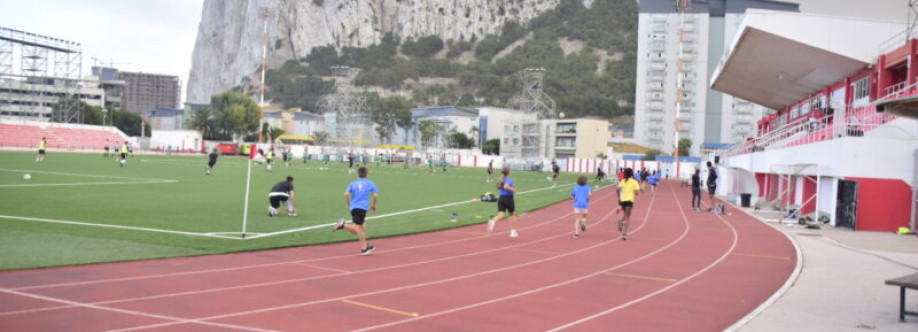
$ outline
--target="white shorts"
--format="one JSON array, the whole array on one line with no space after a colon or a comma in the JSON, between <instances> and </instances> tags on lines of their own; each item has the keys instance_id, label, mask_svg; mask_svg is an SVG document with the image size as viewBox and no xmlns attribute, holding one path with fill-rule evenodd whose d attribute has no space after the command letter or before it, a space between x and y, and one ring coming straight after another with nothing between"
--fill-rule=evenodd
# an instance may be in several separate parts
<instances>
[{"instance_id":1,"label":"white shorts","mask_svg":"<svg viewBox=\"0 0 918 332\"><path fill-rule=\"evenodd\" d=\"M574 208L574 213L577 214L586 214L588 213L588 209L586 208Z\"/></svg>"}]
</instances>

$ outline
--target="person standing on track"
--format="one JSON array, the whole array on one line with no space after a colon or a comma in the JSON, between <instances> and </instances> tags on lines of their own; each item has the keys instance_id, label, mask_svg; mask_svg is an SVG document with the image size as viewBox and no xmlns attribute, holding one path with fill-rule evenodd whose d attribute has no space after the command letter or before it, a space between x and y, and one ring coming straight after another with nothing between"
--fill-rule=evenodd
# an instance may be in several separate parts
<instances>
[{"instance_id":1,"label":"person standing on track","mask_svg":"<svg viewBox=\"0 0 918 332\"><path fill-rule=\"evenodd\" d=\"M503 177L499 182L497 186L499 190L498 207L498 214L488 222L487 231L492 232L495 226L496 222L502 220L506 215L510 220L510 238L518 238L518 232L516 231L517 217L515 210L515 205L514 196L517 190L515 187L514 181L510 177L510 167L504 167L502 171Z\"/></svg>"},{"instance_id":2,"label":"person standing on track","mask_svg":"<svg viewBox=\"0 0 918 332\"><path fill-rule=\"evenodd\" d=\"M358 179L350 183L344 195L345 204L352 216L352 224L346 224L346 220L342 218L333 226L333 231L344 229L358 236L361 251L361 255L369 255L375 250L374 246L368 244L366 240L366 234L365 219L368 210L375 212L377 208L378 190L376 186L371 180L367 179L368 171L366 167L360 167L358 170Z\"/></svg>"},{"instance_id":3,"label":"person standing on track","mask_svg":"<svg viewBox=\"0 0 918 332\"><path fill-rule=\"evenodd\" d=\"M693 211L697 212L701 212L701 203L702 199L701 194L700 169L696 169L691 179L692 203L692 207Z\"/></svg>"},{"instance_id":4,"label":"person standing on track","mask_svg":"<svg viewBox=\"0 0 918 332\"><path fill-rule=\"evenodd\" d=\"M630 217L637 193L641 190L639 182L634 179L634 171L630 168L626 168L624 171L624 175L625 179L619 184L619 202L621 208L624 213L623 217L618 222L617 228L621 233L623 240L628 240L627 232L630 221Z\"/></svg>"},{"instance_id":5,"label":"person standing on track","mask_svg":"<svg viewBox=\"0 0 918 332\"><path fill-rule=\"evenodd\" d=\"M716 201L715 196L716 191L718 174L710 161L708 161L707 164L708 170L708 174L706 184L708 189L710 202L710 206L707 211L709 212L714 211Z\"/></svg>"},{"instance_id":6,"label":"person standing on track","mask_svg":"<svg viewBox=\"0 0 918 332\"><path fill-rule=\"evenodd\" d=\"M587 183L587 176L580 176L577 181L577 185L573 189L571 195L573 199L574 215L575 220L574 227L574 238L579 238L580 236L579 231L586 231L586 221L589 205L589 201L591 194L591 187Z\"/></svg>"}]
</instances>

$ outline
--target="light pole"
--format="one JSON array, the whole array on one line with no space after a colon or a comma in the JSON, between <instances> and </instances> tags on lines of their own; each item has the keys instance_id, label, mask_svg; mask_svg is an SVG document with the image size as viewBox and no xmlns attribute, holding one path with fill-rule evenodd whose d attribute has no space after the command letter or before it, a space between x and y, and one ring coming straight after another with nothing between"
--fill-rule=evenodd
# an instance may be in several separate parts
<instances>
[{"instance_id":1,"label":"light pole","mask_svg":"<svg viewBox=\"0 0 918 332\"><path fill-rule=\"evenodd\" d=\"M101 110L103 115L103 119L102 124L104 126L106 126L106 121L108 110L107 108L103 107Z\"/></svg>"}]
</instances>

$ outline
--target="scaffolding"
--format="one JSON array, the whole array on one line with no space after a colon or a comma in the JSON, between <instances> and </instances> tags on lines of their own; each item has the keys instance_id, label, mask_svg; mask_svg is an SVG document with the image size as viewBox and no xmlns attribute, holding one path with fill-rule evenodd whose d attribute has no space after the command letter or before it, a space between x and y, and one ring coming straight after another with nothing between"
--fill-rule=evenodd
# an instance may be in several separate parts
<instances>
[{"instance_id":1,"label":"scaffolding","mask_svg":"<svg viewBox=\"0 0 918 332\"><path fill-rule=\"evenodd\" d=\"M794 164L773 164L769 166L770 173L778 176L778 186L776 199L768 203L765 207L767 209L777 209L781 211L789 212L793 209L797 210L795 215L802 216L802 214L798 211L812 202L814 203L813 220L818 220L820 216L819 204L820 184L822 178L821 169L818 163L796 163ZM791 195L797 195L797 179L813 182L816 188L815 193L807 197L802 197L802 202L794 205L795 197ZM769 188L770 181L766 180L764 190L766 199L773 188ZM830 212L833 223L835 216L835 212ZM801 186L801 192L805 186Z\"/></svg>"},{"instance_id":2,"label":"scaffolding","mask_svg":"<svg viewBox=\"0 0 918 332\"><path fill-rule=\"evenodd\" d=\"M519 140L519 151L510 151L510 157L520 158L526 160L549 158L554 155L553 150L551 125L538 120L556 119L556 102L541 89L546 71L544 68L526 68L519 74L523 86L521 92L509 101L510 108L519 110L524 116L516 118L510 125L513 131L511 137ZM526 120L533 115L537 121Z\"/></svg>"},{"instance_id":3,"label":"scaffolding","mask_svg":"<svg viewBox=\"0 0 918 332\"><path fill-rule=\"evenodd\" d=\"M360 148L368 146L372 137L371 129L372 129L366 97L360 95L354 87L352 81L360 70L346 66L332 66L332 74L335 79L335 91L322 96L317 103L317 109L319 113L324 114L333 113L335 118L334 123L329 126L330 135L334 138L330 140L336 147L345 148L350 152L355 148Z\"/></svg>"},{"instance_id":4,"label":"scaffolding","mask_svg":"<svg viewBox=\"0 0 918 332\"><path fill-rule=\"evenodd\" d=\"M79 106L82 52L79 43L22 31L0 27L0 117L12 117L42 121L81 123L83 119Z\"/></svg>"}]
</instances>

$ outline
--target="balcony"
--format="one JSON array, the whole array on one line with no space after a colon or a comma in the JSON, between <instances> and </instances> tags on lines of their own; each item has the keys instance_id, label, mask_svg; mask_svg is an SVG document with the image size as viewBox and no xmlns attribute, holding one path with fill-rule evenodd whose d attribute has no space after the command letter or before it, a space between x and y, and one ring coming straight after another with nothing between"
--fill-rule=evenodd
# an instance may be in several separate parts
<instances>
[{"instance_id":1,"label":"balcony","mask_svg":"<svg viewBox=\"0 0 918 332\"><path fill-rule=\"evenodd\" d=\"M660 63L658 62L656 63L652 63L650 67L653 70L664 70L668 67L667 66L665 63Z\"/></svg>"},{"instance_id":2,"label":"balcony","mask_svg":"<svg viewBox=\"0 0 918 332\"><path fill-rule=\"evenodd\" d=\"M652 114L648 116L648 120L651 121L662 122L664 118L662 115L658 114Z\"/></svg>"},{"instance_id":3,"label":"balcony","mask_svg":"<svg viewBox=\"0 0 918 332\"><path fill-rule=\"evenodd\" d=\"M662 111L664 107L664 104L661 102L649 102L651 103L647 103L647 109L651 110L652 111Z\"/></svg>"},{"instance_id":4,"label":"balcony","mask_svg":"<svg viewBox=\"0 0 918 332\"><path fill-rule=\"evenodd\" d=\"M651 29L652 32L655 33L665 33L667 30L667 25L664 23L660 24L654 24Z\"/></svg>"},{"instance_id":5,"label":"balcony","mask_svg":"<svg viewBox=\"0 0 918 332\"><path fill-rule=\"evenodd\" d=\"M661 101L661 103L664 99L664 97L663 93L649 93L647 96L647 100L652 101Z\"/></svg>"},{"instance_id":6,"label":"balcony","mask_svg":"<svg viewBox=\"0 0 918 332\"><path fill-rule=\"evenodd\" d=\"M654 84L652 83L648 85L648 89L652 91L663 91L664 89L663 85L661 84Z\"/></svg>"}]
</instances>

